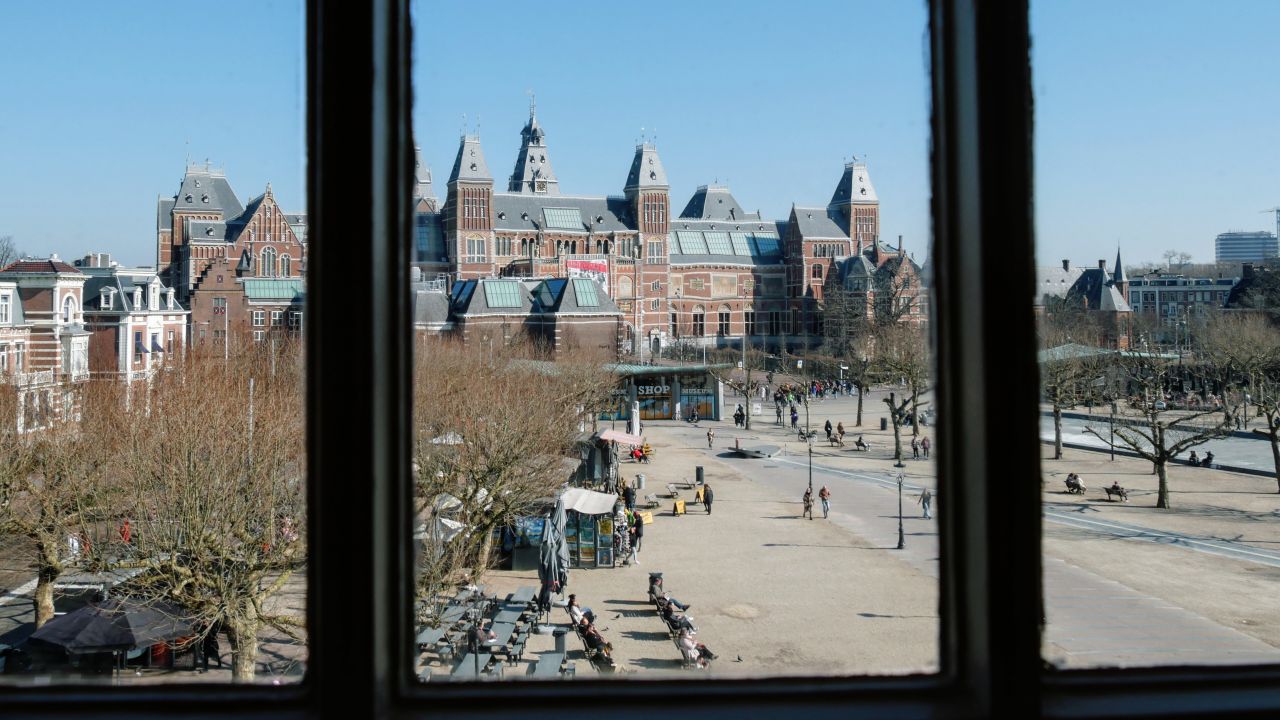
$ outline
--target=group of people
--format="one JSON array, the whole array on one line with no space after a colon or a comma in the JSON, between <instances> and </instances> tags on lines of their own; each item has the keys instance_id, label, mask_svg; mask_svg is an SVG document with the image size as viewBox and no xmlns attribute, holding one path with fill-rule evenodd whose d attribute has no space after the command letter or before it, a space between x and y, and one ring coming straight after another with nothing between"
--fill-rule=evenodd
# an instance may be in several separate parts
<instances>
[{"instance_id":1,"label":"group of people","mask_svg":"<svg viewBox=\"0 0 1280 720\"><path fill-rule=\"evenodd\" d=\"M911 443L911 447L914 459L927 459L930 457L931 441L927 436L920 438L913 436Z\"/></svg>"},{"instance_id":2,"label":"group of people","mask_svg":"<svg viewBox=\"0 0 1280 720\"><path fill-rule=\"evenodd\" d=\"M633 446L630 455L633 461L641 463L649 463L652 452L652 447L648 442L644 442L641 446Z\"/></svg>"},{"instance_id":3,"label":"group of people","mask_svg":"<svg viewBox=\"0 0 1280 720\"><path fill-rule=\"evenodd\" d=\"M1196 451L1192 450L1188 459L1188 464L1195 466L1212 467L1214 458L1212 451L1206 451L1205 455L1203 459L1199 458Z\"/></svg>"},{"instance_id":4,"label":"group of people","mask_svg":"<svg viewBox=\"0 0 1280 720\"><path fill-rule=\"evenodd\" d=\"M677 643L686 661L703 669L717 657L707 646L696 639L697 629L687 611L691 606L680 602L666 592L654 599L667 626L678 631Z\"/></svg>"},{"instance_id":5,"label":"group of people","mask_svg":"<svg viewBox=\"0 0 1280 720\"><path fill-rule=\"evenodd\" d=\"M803 508L803 512L802 517L807 517L812 520L813 518L813 503L814 497L812 488L807 488L802 498ZM824 519L829 517L830 503L831 493L828 487L824 485L819 491L817 496L821 503Z\"/></svg>"},{"instance_id":6,"label":"group of people","mask_svg":"<svg viewBox=\"0 0 1280 720\"><path fill-rule=\"evenodd\" d=\"M611 642L607 641L596 626L596 617L590 608L583 608L578 602L575 594L569 594L567 609L576 629L587 647L596 653L596 657L602 660L593 660L599 666L604 665L611 668L615 666L612 656L613 647Z\"/></svg>"},{"instance_id":7,"label":"group of people","mask_svg":"<svg viewBox=\"0 0 1280 720\"><path fill-rule=\"evenodd\" d=\"M620 492L622 499L615 512L614 523L614 550L617 558L627 558L626 563L640 565L638 555L644 534L644 520L641 514L635 511L635 489L624 481Z\"/></svg>"}]
</instances>

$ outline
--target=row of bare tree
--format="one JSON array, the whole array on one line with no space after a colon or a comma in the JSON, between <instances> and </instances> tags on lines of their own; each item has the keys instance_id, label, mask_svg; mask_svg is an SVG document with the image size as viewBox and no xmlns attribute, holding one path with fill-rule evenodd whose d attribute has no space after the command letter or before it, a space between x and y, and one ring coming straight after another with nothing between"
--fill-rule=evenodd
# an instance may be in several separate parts
<instances>
[{"instance_id":1,"label":"row of bare tree","mask_svg":"<svg viewBox=\"0 0 1280 720\"><path fill-rule=\"evenodd\" d=\"M305 568L305 481L303 364L299 347L294 343L245 344L227 358L196 353L173 359L148 380L126 385L113 379L96 379L82 387L67 390L65 419L37 432L17 433L13 422L20 399L12 386L3 386L0 399L0 515L0 532L26 539L36 580L34 600L37 627L54 617L54 583L70 568L99 571L130 567L142 570L122 590L142 601L162 601L179 607L196 619L201 632L221 625L231 642L233 677L238 681L252 680L261 631L269 625L296 637L302 619L270 611L268 601L294 573Z\"/></svg>"},{"instance_id":2,"label":"row of bare tree","mask_svg":"<svg viewBox=\"0 0 1280 720\"><path fill-rule=\"evenodd\" d=\"M1062 458L1062 412L1072 407L1115 404L1118 420L1113 433L1092 426L1086 430L1115 448L1127 450L1151 462L1159 483L1156 507L1170 508L1167 466L1193 449L1238 428L1237 420L1247 421L1251 405L1256 418L1265 418L1265 426L1256 431L1269 439L1280 489L1280 329L1264 314L1247 312L1216 312L1197 319L1186 333L1187 342L1181 346L1156 347L1140 340L1124 352L1096 349L1097 330L1084 314L1066 312L1045 318L1041 324L1041 388L1043 401L1050 406L1054 420L1054 458ZM1136 338L1154 334L1137 332Z\"/></svg>"},{"instance_id":3,"label":"row of bare tree","mask_svg":"<svg viewBox=\"0 0 1280 720\"><path fill-rule=\"evenodd\" d=\"M544 360L533 343L516 341L482 355L454 339L422 338L415 356L414 433L415 507L421 537L417 583L421 622L434 623L438 612L437 598L459 582L478 582L499 557L493 546L505 529L513 527L519 518L539 515L571 477L582 459L578 449L586 447L600 413L613 399L618 380L608 355L583 351L551 361Z\"/></svg>"}]
</instances>

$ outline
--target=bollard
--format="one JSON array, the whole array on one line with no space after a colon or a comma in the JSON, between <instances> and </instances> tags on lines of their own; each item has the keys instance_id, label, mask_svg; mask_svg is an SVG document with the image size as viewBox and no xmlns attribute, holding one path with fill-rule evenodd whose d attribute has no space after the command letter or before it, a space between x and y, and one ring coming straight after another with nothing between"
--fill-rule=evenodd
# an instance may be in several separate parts
<instances>
[{"instance_id":1,"label":"bollard","mask_svg":"<svg viewBox=\"0 0 1280 720\"><path fill-rule=\"evenodd\" d=\"M696 485L704 485L704 470L703 466L696 466Z\"/></svg>"}]
</instances>

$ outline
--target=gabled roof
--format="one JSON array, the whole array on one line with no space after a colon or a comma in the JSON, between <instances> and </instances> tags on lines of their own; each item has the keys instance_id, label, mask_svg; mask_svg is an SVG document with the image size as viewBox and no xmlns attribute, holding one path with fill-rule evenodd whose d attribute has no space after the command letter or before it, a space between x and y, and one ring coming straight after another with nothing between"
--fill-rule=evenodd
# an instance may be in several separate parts
<instances>
[{"instance_id":1,"label":"gabled roof","mask_svg":"<svg viewBox=\"0 0 1280 720\"><path fill-rule=\"evenodd\" d=\"M1087 309L1118 312L1128 312L1132 310L1112 278L1104 268L1090 268L1083 271L1066 295L1067 301L1085 305Z\"/></svg>"},{"instance_id":2,"label":"gabled roof","mask_svg":"<svg viewBox=\"0 0 1280 720\"><path fill-rule=\"evenodd\" d=\"M624 189L628 190L649 188L664 189L668 188L667 177L655 146L651 144L646 143L637 145Z\"/></svg>"},{"instance_id":3,"label":"gabled roof","mask_svg":"<svg viewBox=\"0 0 1280 720\"><path fill-rule=\"evenodd\" d=\"M876 203L878 199L874 188L870 180L865 161L854 160L846 165L829 204L832 207L851 204Z\"/></svg>"},{"instance_id":4,"label":"gabled roof","mask_svg":"<svg viewBox=\"0 0 1280 720\"><path fill-rule=\"evenodd\" d=\"M583 277L559 278L541 280L531 293L533 301L532 313L542 313L620 315L621 311L595 280Z\"/></svg>"},{"instance_id":5,"label":"gabled roof","mask_svg":"<svg viewBox=\"0 0 1280 720\"><path fill-rule=\"evenodd\" d=\"M492 182L492 177L487 167L478 136L463 136L459 146L459 150L448 181L450 184L460 181L483 181Z\"/></svg>"},{"instance_id":6,"label":"gabled roof","mask_svg":"<svg viewBox=\"0 0 1280 720\"><path fill-rule=\"evenodd\" d=\"M513 231L588 232L586 223L590 223L592 232L604 232L633 230L629 201L622 197L586 197L552 196L517 193L494 193L492 202L494 214L494 229L498 231ZM550 208L575 209L579 211L583 224L572 231L563 227L547 227L545 210Z\"/></svg>"},{"instance_id":7,"label":"gabled roof","mask_svg":"<svg viewBox=\"0 0 1280 720\"><path fill-rule=\"evenodd\" d=\"M55 273L65 273L82 274L80 270L58 259L53 257L46 259L20 259L3 268L0 273L50 274Z\"/></svg>"},{"instance_id":8,"label":"gabled roof","mask_svg":"<svg viewBox=\"0 0 1280 720\"><path fill-rule=\"evenodd\" d=\"M172 211L176 202L175 198L169 198L159 197L157 201L157 226L158 230L172 230Z\"/></svg>"},{"instance_id":9,"label":"gabled roof","mask_svg":"<svg viewBox=\"0 0 1280 720\"><path fill-rule=\"evenodd\" d=\"M527 315L533 307L533 301L529 286L521 280L501 278L484 278L456 282L451 291L451 312L455 315Z\"/></svg>"},{"instance_id":10,"label":"gabled roof","mask_svg":"<svg viewBox=\"0 0 1280 720\"><path fill-rule=\"evenodd\" d=\"M173 209L179 211L219 212L224 220L239 216L243 209L225 176L220 172L212 170L206 165L203 169L196 166L188 167L176 196Z\"/></svg>"},{"instance_id":11,"label":"gabled roof","mask_svg":"<svg viewBox=\"0 0 1280 720\"><path fill-rule=\"evenodd\" d=\"M805 207L793 206L792 215L796 222L796 226L802 238L807 239L836 240L849 240L849 234L846 222L841 214L824 208Z\"/></svg>"},{"instance_id":12,"label":"gabled roof","mask_svg":"<svg viewBox=\"0 0 1280 720\"><path fill-rule=\"evenodd\" d=\"M759 214L750 214L745 212L732 195L728 187L721 185L706 185L698 187L679 217L683 219L708 219L735 222L761 219Z\"/></svg>"},{"instance_id":13,"label":"gabled roof","mask_svg":"<svg viewBox=\"0 0 1280 720\"><path fill-rule=\"evenodd\" d=\"M1036 293L1034 303L1038 305L1043 304L1047 297L1064 298L1084 271L1083 267L1069 266L1066 270L1059 266L1036 267Z\"/></svg>"}]
</instances>

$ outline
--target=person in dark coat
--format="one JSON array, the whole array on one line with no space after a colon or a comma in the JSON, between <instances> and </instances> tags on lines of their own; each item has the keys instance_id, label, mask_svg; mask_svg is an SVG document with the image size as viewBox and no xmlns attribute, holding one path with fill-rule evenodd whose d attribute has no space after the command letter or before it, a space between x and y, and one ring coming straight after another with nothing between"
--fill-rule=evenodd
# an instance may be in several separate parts
<instances>
[{"instance_id":1,"label":"person in dark coat","mask_svg":"<svg viewBox=\"0 0 1280 720\"><path fill-rule=\"evenodd\" d=\"M636 492L632 485L628 484L623 491L623 496L626 509L633 510L635 506Z\"/></svg>"},{"instance_id":2,"label":"person in dark coat","mask_svg":"<svg viewBox=\"0 0 1280 720\"><path fill-rule=\"evenodd\" d=\"M706 514L710 514L714 497L713 490L709 484L704 484L703 489L703 502L706 510Z\"/></svg>"},{"instance_id":3,"label":"person in dark coat","mask_svg":"<svg viewBox=\"0 0 1280 720\"><path fill-rule=\"evenodd\" d=\"M216 661L218 667L222 669L223 665L221 658L219 642L217 637L221 629L221 624L215 621L210 627L202 640L202 664L203 670L207 672L209 669L209 663L211 658Z\"/></svg>"}]
</instances>

